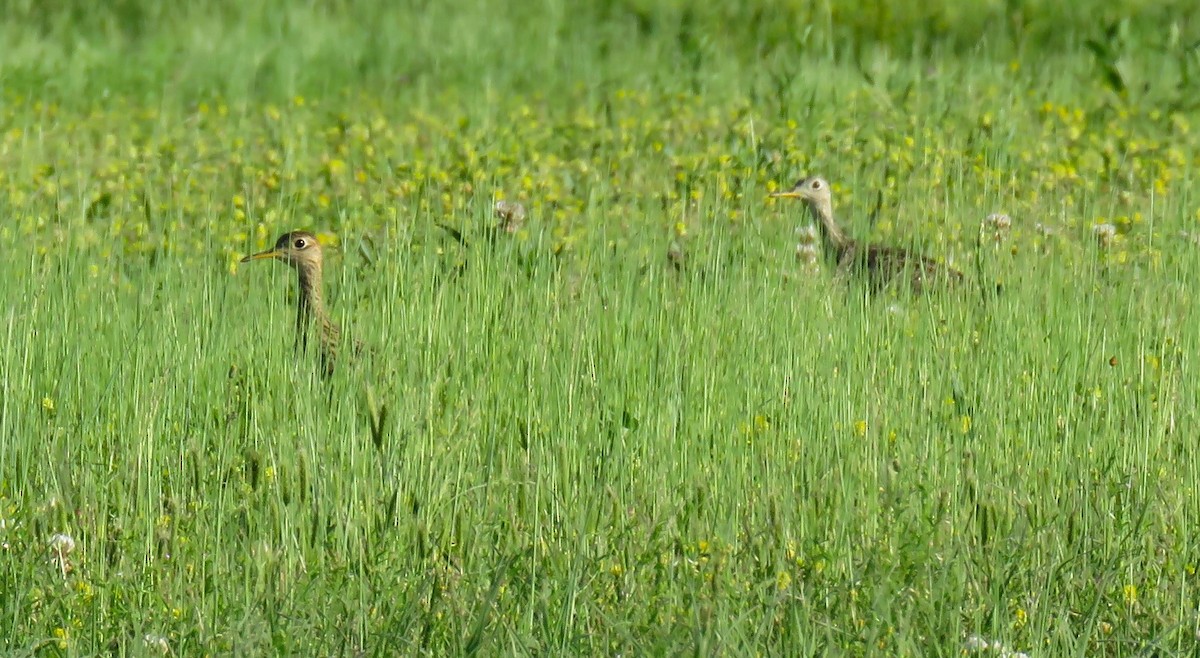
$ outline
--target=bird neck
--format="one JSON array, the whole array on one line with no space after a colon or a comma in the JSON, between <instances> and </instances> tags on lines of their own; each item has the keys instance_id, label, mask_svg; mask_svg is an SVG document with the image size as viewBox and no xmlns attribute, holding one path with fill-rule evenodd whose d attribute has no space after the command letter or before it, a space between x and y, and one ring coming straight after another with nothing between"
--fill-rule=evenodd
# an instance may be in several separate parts
<instances>
[{"instance_id":1,"label":"bird neck","mask_svg":"<svg viewBox=\"0 0 1200 658\"><path fill-rule=\"evenodd\" d=\"M808 204L811 213L819 227L826 253L835 253L840 256L842 252L853 245L853 241L849 238L835 220L833 214L831 202L825 199L824 201L813 201Z\"/></svg>"},{"instance_id":2,"label":"bird neck","mask_svg":"<svg viewBox=\"0 0 1200 658\"><path fill-rule=\"evenodd\" d=\"M300 266L298 270L298 286L299 298L297 318L297 334L303 345L307 346L307 332L314 319L320 326L323 343L331 333L336 333L336 328L329 316L323 300L323 284L321 271L318 267L310 266Z\"/></svg>"}]
</instances>

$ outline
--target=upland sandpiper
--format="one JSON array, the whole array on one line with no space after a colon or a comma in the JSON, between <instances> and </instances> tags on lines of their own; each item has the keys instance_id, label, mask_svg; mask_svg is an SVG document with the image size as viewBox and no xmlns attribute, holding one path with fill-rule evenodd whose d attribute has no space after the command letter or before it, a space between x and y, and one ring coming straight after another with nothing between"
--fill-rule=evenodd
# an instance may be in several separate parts
<instances>
[{"instance_id":1,"label":"upland sandpiper","mask_svg":"<svg viewBox=\"0 0 1200 658\"><path fill-rule=\"evenodd\" d=\"M773 198L794 198L804 200L820 231L825 256L836 264L840 275L847 273L865 277L873 290L879 290L893 283L905 280L914 292L920 292L936 282L953 283L963 280L962 272L902 248L862 243L849 237L834 219L830 186L822 177L813 176L800 179L791 189L771 194Z\"/></svg>"},{"instance_id":2,"label":"upland sandpiper","mask_svg":"<svg viewBox=\"0 0 1200 658\"><path fill-rule=\"evenodd\" d=\"M315 324L318 335L321 364L324 376L329 376L332 372L341 338L341 330L330 317L324 302L323 289L323 255L321 245L314 234L304 231L293 231L281 235L271 249L244 257L241 262L264 259L282 260L296 270L298 278L298 291L296 325L296 349L306 351L311 329Z\"/></svg>"}]
</instances>

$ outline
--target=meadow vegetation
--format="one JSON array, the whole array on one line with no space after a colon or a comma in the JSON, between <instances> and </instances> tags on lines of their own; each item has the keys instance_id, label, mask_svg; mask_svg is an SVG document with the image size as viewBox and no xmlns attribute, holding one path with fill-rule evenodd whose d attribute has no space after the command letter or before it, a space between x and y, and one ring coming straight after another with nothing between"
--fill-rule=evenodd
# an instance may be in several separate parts
<instances>
[{"instance_id":1,"label":"meadow vegetation","mask_svg":"<svg viewBox=\"0 0 1200 658\"><path fill-rule=\"evenodd\" d=\"M7 655L883 655L1176 656L1200 651L1200 481L1195 286L1200 269L1200 14L1190 2L1079 0L693 3L651 0L111 2L12 0L0 17L0 651ZM766 197L806 173L832 180L838 214L854 236L914 247L967 273L968 286L921 296L877 295L796 254L802 207ZM314 355L293 351L294 274L280 263L237 263L294 227L318 232L326 246L328 298L339 323L368 349L323 381ZM521 202L529 217L517 234L485 239L497 199Z\"/></svg>"}]
</instances>

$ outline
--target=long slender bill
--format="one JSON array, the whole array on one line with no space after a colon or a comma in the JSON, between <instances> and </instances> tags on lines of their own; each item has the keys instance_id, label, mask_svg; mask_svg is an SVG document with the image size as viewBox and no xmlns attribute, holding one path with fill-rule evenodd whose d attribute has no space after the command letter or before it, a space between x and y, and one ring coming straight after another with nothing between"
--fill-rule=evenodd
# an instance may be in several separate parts
<instances>
[{"instance_id":1,"label":"long slender bill","mask_svg":"<svg viewBox=\"0 0 1200 658\"><path fill-rule=\"evenodd\" d=\"M280 256L282 253L275 249L269 250L246 256L247 257L242 258L240 262L244 263L256 260L276 258Z\"/></svg>"}]
</instances>

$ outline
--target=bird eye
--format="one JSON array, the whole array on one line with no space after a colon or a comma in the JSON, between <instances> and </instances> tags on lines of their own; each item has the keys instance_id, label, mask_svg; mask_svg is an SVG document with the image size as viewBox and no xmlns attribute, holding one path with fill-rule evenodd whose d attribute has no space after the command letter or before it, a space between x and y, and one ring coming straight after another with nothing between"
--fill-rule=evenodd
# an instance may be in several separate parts
<instances>
[{"instance_id":1,"label":"bird eye","mask_svg":"<svg viewBox=\"0 0 1200 658\"><path fill-rule=\"evenodd\" d=\"M817 189L821 189L821 185L822 185L820 180L814 180L811 184L812 189L817 190Z\"/></svg>"},{"instance_id":2,"label":"bird eye","mask_svg":"<svg viewBox=\"0 0 1200 658\"><path fill-rule=\"evenodd\" d=\"M294 243L294 247L298 249L302 249L306 247L308 242L303 238L297 238Z\"/></svg>"}]
</instances>

